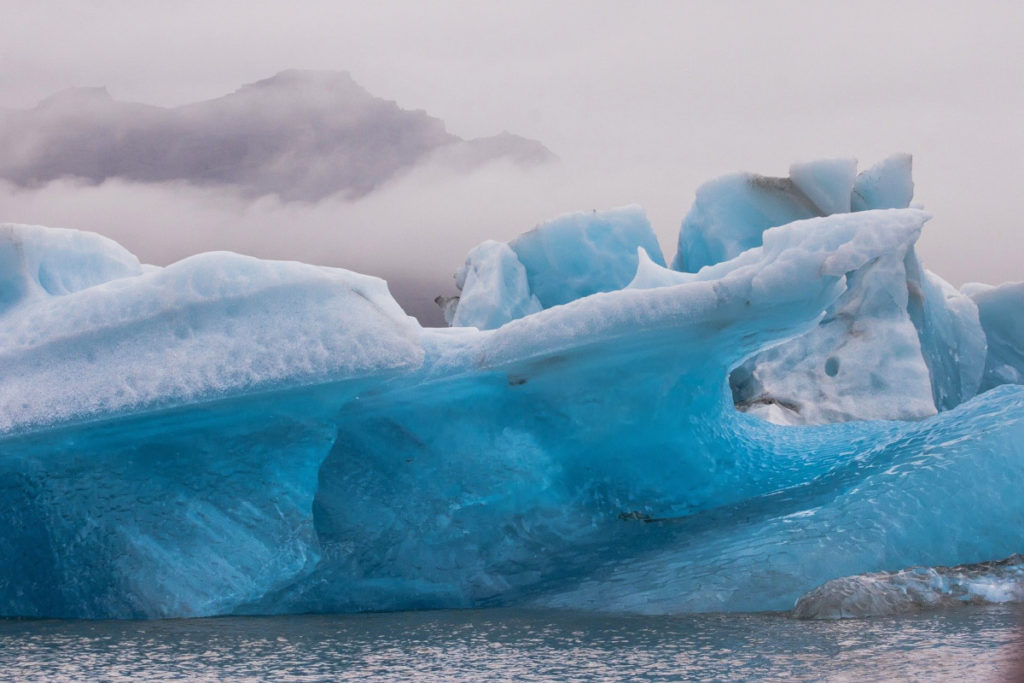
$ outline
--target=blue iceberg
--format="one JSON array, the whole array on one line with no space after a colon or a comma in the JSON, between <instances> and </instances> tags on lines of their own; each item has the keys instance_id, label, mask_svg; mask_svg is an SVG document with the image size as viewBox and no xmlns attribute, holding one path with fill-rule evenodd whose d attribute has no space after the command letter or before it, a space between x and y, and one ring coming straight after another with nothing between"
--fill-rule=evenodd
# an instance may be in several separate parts
<instances>
[{"instance_id":1,"label":"blue iceberg","mask_svg":"<svg viewBox=\"0 0 1024 683\"><path fill-rule=\"evenodd\" d=\"M667 266L639 208L563 216L508 244L489 241L471 252L458 276L462 297L449 305L452 328L423 328L396 305L383 281L348 271L220 253L201 254L163 268L144 266L117 244L88 233L7 224L0 235L0 616L137 618L516 605L654 613L720 610L785 610L826 581L916 566L953 566L1010 556L1021 549L1024 508L1024 393L1020 286L953 288L922 268L912 248L929 216L908 205L909 159L898 157L859 175L849 160L796 165L786 180L732 179L712 185L683 224L681 245L695 244L696 211L704 243Z\"/></svg>"},{"instance_id":2,"label":"blue iceberg","mask_svg":"<svg viewBox=\"0 0 1024 683\"><path fill-rule=\"evenodd\" d=\"M1024 603L1024 555L1016 554L1002 560L947 567L914 567L897 571L877 572L831 580L801 597L792 610L793 617L803 619L830 619L900 614L930 608L970 604Z\"/></svg>"},{"instance_id":3,"label":"blue iceberg","mask_svg":"<svg viewBox=\"0 0 1024 683\"><path fill-rule=\"evenodd\" d=\"M596 293L622 289L633 280L638 264L638 248L661 265L665 264L657 239L642 209L638 206L629 206L606 211L580 212L560 216L520 236L508 244L491 241L484 242L469 253L465 265L455 274L456 284L461 293L450 321L453 326L470 326L482 329L493 329L519 317Z\"/></svg>"}]
</instances>

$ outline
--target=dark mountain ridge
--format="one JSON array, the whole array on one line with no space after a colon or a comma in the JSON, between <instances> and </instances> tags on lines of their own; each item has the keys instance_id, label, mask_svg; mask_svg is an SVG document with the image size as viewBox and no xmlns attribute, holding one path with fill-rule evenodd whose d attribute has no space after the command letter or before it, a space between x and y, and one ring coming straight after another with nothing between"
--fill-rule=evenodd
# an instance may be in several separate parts
<instances>
[{"instance_id":1,"label":"dark mountain ridge","mask_svg":"<svg viewBox=\"0 0 1024 683\"><path fill-rule=\"evenodd\" d=\"M201 186L232 186L248 196L275 194L288 201L314 201L339 193L351 200L365 195L430 157L461 171L501 158L523 165L541 164L556 157L541 143L505 132L493 137L465 140L447 131L444 122L420 110L403 110L395 102L377 98L355 82L347 72L287 70L218 98L170 108L114 100L104 88L74 88L47 97L31 110L0 110L0 177L22 187L37 187L59 178L71 177L97 184L114 177L144 183L179 181Z\"/></svg>"}]
</instances>

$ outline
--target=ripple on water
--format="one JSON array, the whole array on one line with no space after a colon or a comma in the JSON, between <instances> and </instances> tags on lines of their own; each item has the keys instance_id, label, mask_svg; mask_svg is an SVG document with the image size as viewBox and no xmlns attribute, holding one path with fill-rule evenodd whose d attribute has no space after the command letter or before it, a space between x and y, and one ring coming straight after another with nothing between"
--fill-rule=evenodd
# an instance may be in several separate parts
<instances>
[{"instance_id":1,"label":"ripple on water","mask_svg":"<svg viewBox=\"0 0 1024 683\"><path fill-rule=\"evenodd\" d=\"M134 622L102 621L0 620L0 675L14 680L195 681L236 680L318 681L323 680L479 680L566 681L617 680L662 681L686 679L717 680L940 680L944 679L1007 680L1024 671L1024 610L1020 606L970 607L896 617L807 623L778 615L690 615L671 617L623 616L506 609L319 616L248 617Z\"/></svg>"}]
</instances>

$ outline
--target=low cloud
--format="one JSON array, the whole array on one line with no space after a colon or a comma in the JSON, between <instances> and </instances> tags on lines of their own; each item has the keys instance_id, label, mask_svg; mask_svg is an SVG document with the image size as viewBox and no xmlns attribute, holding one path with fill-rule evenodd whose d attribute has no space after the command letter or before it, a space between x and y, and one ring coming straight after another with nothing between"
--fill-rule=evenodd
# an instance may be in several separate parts
<instances>
[{"instance_id":1,"label":"low cloud","mask_svg":"<svg viewBox=\"0 0 1024 683\"><path fill-rule=\"evenodd\" d=\"M507 223L523 217L527 196L513 197L514 187L529 186L531 172L551 166L556 157L540 143L507 133L467 141L448 132L441 120L373 96L343 72L290 71L244 87L226 97L170 108L114 101L104 88L76 88L51 96L32 109L0 112L0 220L92 230L116 239L148 262L162 265L201 251L232 250L265 258L292 259L351 269L388 278L393 293L409 313L432 325L443 322L432 298L452 288L448 275L459 266L470 235L489 235L485 217L500 216Z\"/></svg>"},{"instance_id":2,"label":"low cloud","mask_svg":"<svg viewBox=\"0 0 1024 683\"><path fill-rule=\"evenodd\" d=\"M6 122L22 117L21 125L0 125L5 153L0 161L0 220L93 230L114 238L150 263L165 264L201 251L224 249L266 258L291 259L346 268L386 278L400 304L427 324L442 324L434 296L455 293L451 277L468 250L484 239L507 240L560 213L638 203L645 207L667 257L674 254L678 228L700 183L735 169L782 175L790 162L862 152L865 166L894 151L932 150L915 157L916 198L936 214L923 235L919 250L926 265L957 285L970 279L996 283L1021 277L1016 245L1016 213L1001 198L1013 195L1017 175L1006 170L1019 163L1017 137L977 152L974 137L945 135L949 122L932 125L944 135L917 125L919 106L890 100L873 118L860 111L832 117L808 108L806 125L795 132L776 125L777 136L753 133L743 109L726 109L712 120L672 126L651 114L650 126L608 125L586 138L593 142L556 163L535 163L551 156L541 144L507 134L467 142L447 133L441 121L373 97L343 74L287 72L219 99L173 108L114 102L102 89L75 89L24 112L3 112ZM962 162L970 154L986 168L986 174ZM883 118L915 125L883 127ZM344 130L367 136L360 143ZM585 129L587 116L572 119Z\"/></svg>"},{"instance_id":3,"label":"low cloud","mask_svg":"<svg viewBox=\"0 0 1024 683\"><path fill-rule=\"evenodd\" d=\"M456 294L452 276L470 249L485 238L509 239L554 215L589 206L589 198L580 194L579 176L559 164L529 170L507 160L496 160L465 174L445 162L424 163L357 200L339 192L315 202L288 202L273 194L256 198L222 187L204 187L184 182L144 183L114 179L95 184L67 178L29 189L0 180L0 215L5 222L22 222L95 231L115 239L146 262L163 265L202 251L229 250L265 258L301 261L345 268L386 278L399 304L426 324L442 325L442 317L432 299L439 294Z\"/></svg>"},{"instance_id":4,"label":"low cloud","mask_svg":"<svg viewBox=\"0 0 1024 683\"><path fill-rule=\"evenodd\" d=\"M246 86L223 97L171 108L116 101L102 88L74 88L49 97L33 109L0 111L0 177L21 187L37 187L54 180L71 177L95 184L114 179L146 183L179 181L200 187L230 186L249 198L273 194L287 201L317 201L339 193L348 198L362 197L426 160L466 172L496 158L526 165L538 164L555 158L542 144L509 133L468 141L449 133L442 121L421 111L410 111L370 94L345 73L291 70Z\"/></svg>"},{"instance_id":5,"label":"low cloud","mask_svg":"<svg viewBox=\"0 0 1024 683\"><path fill-rule=\"evenodd\" d=\"M688 169L683 183L675 183L677 176L648 177L627 166L619 170L563 162L529 169L500 158L466 173L439 162L424 162L355 200L340 192L316 202L288 202L273 194L254 198L234 189L181 182L143 183L115 179L96 184L66 178L31 189L0 181L0 222L21 222L96 231L122 243L146 262L163 265L202 251L228 250L264 258L295 260L349 269L385 278L400 305L427 325L443 325L441 313L433 302L434 296L456 294L452 276L470 249L485 239L509 240L544 221L568 211L603 209L639 202L646 209L667 258L674 256L679 225L690 205L703 168ZM925 203L937 216L926 225L919 252L927 266L957 285L970 279L995 283L1020 279L1020 262L1016 251L997 248L991 240L968 239L966 230L987 226L969 206L927 190L932 187L952 184L958 176L955 167L942 176L928 168L916 178ZM1000 205L981 206L996 220Z\"/></svg>"}]
</instances>

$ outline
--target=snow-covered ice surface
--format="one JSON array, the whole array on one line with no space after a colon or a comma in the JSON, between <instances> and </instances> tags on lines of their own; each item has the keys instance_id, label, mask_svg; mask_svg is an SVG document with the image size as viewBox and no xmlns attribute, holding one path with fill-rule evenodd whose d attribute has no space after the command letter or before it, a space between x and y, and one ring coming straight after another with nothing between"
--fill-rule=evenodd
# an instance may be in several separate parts
<instances>
[{"instance_id":1,"label":"snow-covered ice surface","mask_svg":"<svg viewBox=\"0 0 1024 683\"><path fill-rule=\"evenodd\" d=\"M907 234L905 241L847 275L847 291L827 309L818 326L800 337L754 355L732 373L734 400L740 409L783 424L816 424L859 419L918 419L955 406L977 393L985 364L986 342L975 302L920 265L913 247L920 233ZM789 178L767 178L745 174L726 177L703 186L680 231L680 248L673 267L689 271L737 256L742 250L759 245L771 229L804 216L809 205L813 216L909 207L913 192L910 156L897 154L856 175L856 162L842 159L792 165Z\"/></svg>"},{"instance_id":2,"label":"snow-covered ice surface","mask_svg":"<svg viewBox=\"0 0 1024 683\"><path fill-rule=\"evenodd\" d=\"M424 329L399 309L382 280L340 270L212 252L162 268L144 267L117 245L93 235L25 226L0 228L0 369L0 616L150 617L518 605L648 613L789 609L800 596L833 579L916 566L948 566L988 561L1020 551L1024 503L1024 389L1021 378L1020 292L1012 286L956 290L922 268L912 250L928 215L908 207L909 159L895 157L859 175L849 160L795 165L786 180L726 180L697 195L706 238L720 253L695 272L668 269L640 208L565 215L507 244L489 241L471 252L458 276L462 291L450 329ZM761 419L831 425L782 426ZM751 224L721 228L723 217Z\"/></svg>"}]
</instances>

